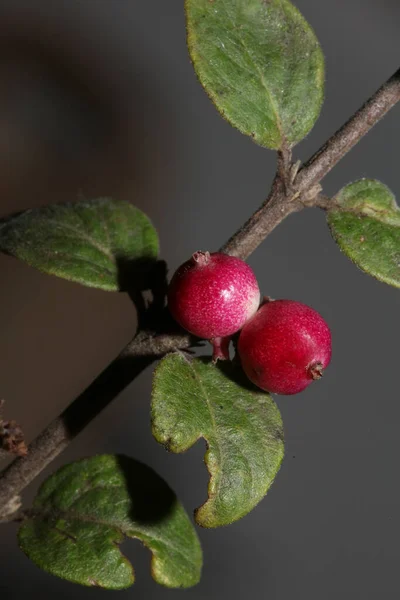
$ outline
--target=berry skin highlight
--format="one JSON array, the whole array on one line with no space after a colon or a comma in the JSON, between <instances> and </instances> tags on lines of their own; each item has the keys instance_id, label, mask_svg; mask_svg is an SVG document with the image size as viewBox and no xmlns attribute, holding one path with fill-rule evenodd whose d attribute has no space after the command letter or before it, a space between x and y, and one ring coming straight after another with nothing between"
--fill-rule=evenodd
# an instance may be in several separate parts
<instances>
[{"instance_id":1,"label":"berry skin highlight","mask_svg":"<svg viewBox=\"0 0 400 600\"><path fill-rule=\"evenodd\" d=\"M278 394L292 395L302 391L313 381L322 377L324 369L329 365L331 358L331 334L328 326L320 314L313 309L301 303L289 300L276 300L265 303L241 331L238 343L238 351L244 371L250 380L257 386L266 391Z\"/></svg>"},{"instance_id":2,"label":"berry skin highlight","mask_svg":"<svg viewBox=\"0 0 400 600\"><path fill-rule=\"evenodd\" d=\"M230 336L240 330L243 326L257 311L260 301L260 293L257 281L253 271L245 262L237 258L221 253L197 252L190 259L178 268L171 281L168 294L168 306L173 317L181 326L191 333L201 338L212 339Z\"/></svg>"}]
</instances>

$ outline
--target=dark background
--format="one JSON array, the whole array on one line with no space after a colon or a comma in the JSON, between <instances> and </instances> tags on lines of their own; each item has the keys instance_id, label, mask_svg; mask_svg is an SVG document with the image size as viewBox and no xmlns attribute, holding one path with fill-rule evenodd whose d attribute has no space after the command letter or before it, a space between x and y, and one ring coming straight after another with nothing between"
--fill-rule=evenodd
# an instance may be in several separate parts
<instances>
[{"instance_id":1,"label":"dark background","mask_svg":"<svg viewBox=\"0 0 400 600\"><path fill-rule=\"evenodd\" d=\"M75 199L80 190L87 196L110 195L132 201L148 213L159 231L163 256L172 270L197 249L217 249L260 204L268 192L275 166L274 154L253 144L221 119L196 81L186 51L182 0L93 0L64 2L60 0L0 0L0 214L43 204ZM285 423L287 451L283 466L266 499L242 521L218 530L199 530L206 558L201 584L185 592L162 589L149 578L149 553L134 541L123 547L136 566L136 585L117 597L170 599L185 594L186 599L248 598L367 599L399 597L399 385L399 292L362 274L335 247L319 210L306 210L281 224L250 259L264 294L303 301L318 309L332 326L334 358L324 379L299 396L277 398ZM0 256L0 396L7 400L6 416L18 419L30 440L109 363L135 331L136 313L126 296L88 289L44 275L11 258ZM295 149L296 158L307 159L398 66L400 11L399 0L298 0L297 5L316 30L326 56L327 80L325 105L314 131ZM171 484L189 512L205 500L207 474L202 461L203 442L184 455L169 455L150 437L149 404L151 369L133 384L85 431L45 474L67 461L101 452L124 452L151 465ZM346 157L324 183L328 195L350 181L365 176L381 179L400 195L399 155L400 111L398 106ZM106 592L81 588L42 573L17 548L14 525L0 528L0 592L10 600L37 594L43 598L102 598ZM24 496L30 500L38 482Z\"/></svg>"}]
</instances>

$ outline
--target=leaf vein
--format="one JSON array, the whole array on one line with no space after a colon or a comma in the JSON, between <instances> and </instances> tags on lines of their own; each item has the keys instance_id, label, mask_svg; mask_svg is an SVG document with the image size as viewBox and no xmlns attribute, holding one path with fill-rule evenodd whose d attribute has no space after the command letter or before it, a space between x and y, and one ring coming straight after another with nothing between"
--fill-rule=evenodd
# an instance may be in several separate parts
<instances>
[{"instance_id":1,"label":"leaf vein","mask_svg":"<svg viewBox=\"0 0 400 600\"><path fill-rule=\"evenodd\" d=\"M97 249L114 263L115 263L115 258L111 252L104 246L85 232L67 223L46 217L46 222L55 225L61 229L72 231L79 238L89 243ZM79 213L79 211L74 211L75 215Z\"/></svg>"},{"instance_id":2,"label":"leaf vein","mask_svg":"<svg viewBox=\"0 0 400 600\"><path fill-rule=\"evenodd\" d=\"M275 117L276 121L276 125L281 136L282 143L286 139L283 131L281 120L278 113L278 109L271 91L269 89L265 80L264 75L261 68L254 59L249 50L245 42L238 32L237 34L237 38L248 56L256 71L258 72L262 86L265 90L271 105L272 111ZM226 5L225 0L222 0L226 13L233 27L237 27L236 26L230 15L229 10Z\"/></svg>"}]
</instances>

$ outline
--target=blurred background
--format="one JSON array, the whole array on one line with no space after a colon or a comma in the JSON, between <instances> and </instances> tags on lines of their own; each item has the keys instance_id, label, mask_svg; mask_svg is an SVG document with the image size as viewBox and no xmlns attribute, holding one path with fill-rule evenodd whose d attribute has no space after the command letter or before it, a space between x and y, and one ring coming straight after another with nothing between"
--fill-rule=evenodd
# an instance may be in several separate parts
<instances>
[{"instance_id":1,"label":"blurred background","mask_svg":"<svg viewBox=\"0 0 400 600\"><path fill-rule=\"evenodd\" d=\"M183 0L122 1L110 0L0 0L0 215L38 205L75 200L81 191L87 198L108 195L133 202L148 214L159 231L163 256L172 271L196 249L217 249L265 199L274 173L275 157L233 129L219 117L195 78L185 47ZM263 292L276 298L292 298L313 305L332 327L334 359L324 379L299 396L277 398L285 422L286 459L268 495L254 511L238 523L218 530L199 530L205 557L202 583L186 592L158 588L149 575L149 553L137 542L127 542L124 549L136 568L136 586L124 592L108 592L108 597L171 599L184 593L187 599L302 598L309 600L399 598L399 478L399 292L362 274L337 250L319 210L307 210L286 220L250 258ZM0 255L0 396L6 399L5 417L18 419L30 441L115 357L136 331L136 313L127 296L98 291L46 276L11 258ZM316 30L326 56L326 103L313 132L295 149L295 158L306 159L399 67L400 1L394 0L297 0L296 4ZM107 409L40 478L66 462L95 453L122 452L149 464L169 482L189 512L205 500L207 480L203 442L184 455L169 455L152 439L149 422L150 368ZM398 106L345 158L323 184L326 194L333 194L347 182L365 176L381 179L400 197L399 152L400 110ZM105 591L77 587L41 572L17 548L14 524L0 529L0 593L10 600L33 594L46 598L104 598ZM24 494L28 503L38 486L39 480Z\"/></svg>"}]
</instances>

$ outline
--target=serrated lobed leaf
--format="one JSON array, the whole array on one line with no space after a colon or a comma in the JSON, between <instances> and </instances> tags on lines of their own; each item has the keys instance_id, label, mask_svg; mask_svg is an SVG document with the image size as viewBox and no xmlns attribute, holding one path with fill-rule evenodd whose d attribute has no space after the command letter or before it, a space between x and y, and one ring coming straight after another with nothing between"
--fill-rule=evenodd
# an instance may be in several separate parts
<instances>
[{"instance_id":1,"label":"serrated lobed leaf","mask_svg":"<svg viewBox=\"0 0 400 600\"><path fill-rule=\"evenodd\" d=\"M173 452L182 452L188 449L201 437L205 439L208 447L205 460L210 476L208 499L195 513L197 524L206 527L216 527L234 522L252 510L264 496L274 480L283 458L284 451L282 418L277 407L269 395L253 388L240 370L227 363L214 365L208 359L192 359L181 353L176 353L167 356L161 361L154 374L152 399L152 422L154 438Z\"/></svg>"},{"instance_id":2,"label":"serrated lobed leaf","mask_svg":"<svg viewBox=\"0 0 400 600\"><path fill-rule=\"evenodd\" d=\"M95 200L64 204L57 204L24 211L3 221L0 225L0 250L14 256L45 273L53 275L88 286L110 291L117 291L124 287L125 272L129 268L133 282L152 266L158 255L158 238L155 230L146 215L129 203L105 198Z\"/></svg>"},{"instance_id":3,"label":"serrated lobed leaf","mask_svg":"<svg viewBox=\"0 0 400 600\"><path fill-rule=\"evenodd\" d=\"M359 268L381 281L396 287L400 288L400 210L390 189L379 181L368 179L362 179L344 187L334 199L333 207L328 213L327 220L333 236L341 249Z\"/></svg>"},{"instance_id":4,"label":"serrated lobed leaf","mask_svg":"<svg viewBox=\"0 0 400 600\"><path fill-rule=\"evenodd\" d=\"M306 136L319 116L324 96L324 58L318 41L311 27L292 3L286 0L185 0L188 48L198 78L219 111L232 125L261 145L273 149L294 145Z\"/></svg>"},{"instance_id":5,"label":"serrated lobed leaf","mask_svg":"<svg viewBox=\"0 0 400 600\"><path fill-rule=\"evenodd\" d=\"M59 577L81 585L102 587L109 589L122 589L130 586L134 580L133 567L120 551L119 545L125 537L140 539L153 553L151 568L153 577L158 583L168 587L189 587L199 582L202 563L201 547L195 531L186 513L167 484L150 468L132 459L123 456L103 455L75 462L60 469L43 484L35 500L31 518L21 526L18 536L20 547L29 558L42 569Z\"/></svg>"}]
</instances>

